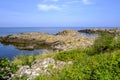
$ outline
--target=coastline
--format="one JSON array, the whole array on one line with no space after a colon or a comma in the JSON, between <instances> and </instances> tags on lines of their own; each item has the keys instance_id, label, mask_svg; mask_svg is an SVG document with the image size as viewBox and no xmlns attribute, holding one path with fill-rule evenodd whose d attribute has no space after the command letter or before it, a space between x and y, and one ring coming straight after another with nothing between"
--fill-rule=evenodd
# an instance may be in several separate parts
<instances>
[{"instance_id":1,"label":"coastline","mask_svg":"<svg viewBox=\"0 0 120 80\"><path fill-rule=\"evenodd\" d=\"M84 35L79 34L77 31L69 30L63 30L65 31L58 32L58 33L54 35L52 34L42 33L34 32L26 33L16 34L5 36L0 37L0 42L4 44L9 44L13 45L17 48L21 50L32 50L42 48L51 49L58 52L61 51L69 50L78 48L82 47L80 48L84 48L88 46L93 44L94 38L88 37Z\"/></svg>"}]
</instances>

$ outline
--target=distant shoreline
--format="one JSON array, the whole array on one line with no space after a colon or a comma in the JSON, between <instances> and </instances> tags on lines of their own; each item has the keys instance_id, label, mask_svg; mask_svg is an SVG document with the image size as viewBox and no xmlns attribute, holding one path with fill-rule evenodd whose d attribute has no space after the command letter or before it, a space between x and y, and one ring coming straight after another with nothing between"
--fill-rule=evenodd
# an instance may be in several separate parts
<instances>
[{"instance_id":1,"label":"distant shoreline","mask_svg":"<svg viewBox=\"0 0 120 80\"><path fill-rule=\"evenodd\" d=\"M120 36L120 28L113 28L109 29L101 28L102 29L96 28L92 28L94 29L90 29L78 30L78 32L82 32L89 33L94 33L98 34L107 33L116 35Z\"/></svg>"}]
</instances>

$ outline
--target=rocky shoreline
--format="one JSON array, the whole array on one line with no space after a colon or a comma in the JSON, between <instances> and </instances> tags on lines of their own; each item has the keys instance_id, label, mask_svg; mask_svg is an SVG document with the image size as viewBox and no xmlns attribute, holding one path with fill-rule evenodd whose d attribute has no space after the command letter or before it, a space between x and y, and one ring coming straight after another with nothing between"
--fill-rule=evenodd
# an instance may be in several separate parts
<instances>
[{"instance_id":1,"label":"rocky shoreline","mask_svg":"<svg viewBox=\"0 0 120 80\"><path fill-rule=\"evenodd\" d=\"M0 42L5 45L9 45L9 44L13 45L17 48L23 50L27 50L42 49L42 48L45 49L51 49L55 51L63 51L73 49L82 47L83 48L84 48L93 44L94 40L94 38L91 38L84 35L80 34L76 31L68 30L63 30L65 31L58 32L58 33L54 35L45 33L34 32L28 33L24 33L16 34L5 36L0 37Z\"/></svg>"},{"instance_id":2,"label":"rocky shoreline","mask_svg":"<svg viewBox=\"0 0 120 80\"><path fill-rule=\"evenodd\" d=\"M103 33L107 33L116 35L120 36L120 28L115 28L109 29L105 29L93 28L94 29L89 29L81 30L77 31L79 32L92 33L100 34Z\"/></svg>"}]
</instances>

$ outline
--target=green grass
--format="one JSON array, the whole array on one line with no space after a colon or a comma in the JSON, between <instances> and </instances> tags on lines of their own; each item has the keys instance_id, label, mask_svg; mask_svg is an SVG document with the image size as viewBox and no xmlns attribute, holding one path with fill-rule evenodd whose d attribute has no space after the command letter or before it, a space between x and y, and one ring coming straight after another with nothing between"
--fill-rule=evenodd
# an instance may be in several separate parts
<instances>
[{"instance_id":1,"label":"green grass","mask_svg":"<svg viewBox=\"0 0 120 80\"><path fill-rule=\"evenodd\" d=\"M42 53L44 54L32 55L28 55L22 54L15 57L14 56L14 60L11 62L14 63L16 65L20 66L27 65L31 66L31 63L36 60L41 59L43 59L49 57L54 57L54 54L56 53L48 53L50 54Z\"/></svg>"}]
</instances>

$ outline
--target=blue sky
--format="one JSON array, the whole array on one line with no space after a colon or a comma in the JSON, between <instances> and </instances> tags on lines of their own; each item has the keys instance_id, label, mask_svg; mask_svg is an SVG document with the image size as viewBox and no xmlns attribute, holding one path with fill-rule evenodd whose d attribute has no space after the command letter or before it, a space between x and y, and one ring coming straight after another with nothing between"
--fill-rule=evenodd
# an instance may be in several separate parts
<instances>
[{"instance_id":1,"label":"blue sky","mask_svg":"<svg viewBox=\"0 0 120 80\"><path fill-rule=\"evenodd\" d=\"M79 27L116 27L120 27L120 0L0 0L0 27L62 27L74 27L72 26Z\"/></svg>"}]
</instances>

